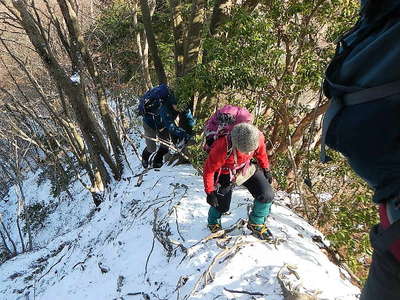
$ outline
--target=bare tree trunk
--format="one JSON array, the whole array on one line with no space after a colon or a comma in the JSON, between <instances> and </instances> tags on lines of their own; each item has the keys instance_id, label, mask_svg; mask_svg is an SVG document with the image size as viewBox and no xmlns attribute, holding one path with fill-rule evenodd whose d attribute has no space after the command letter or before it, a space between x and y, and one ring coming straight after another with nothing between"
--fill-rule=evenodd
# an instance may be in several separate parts
<instances>
[{"instance_id":1,"label":"bare tree trunk","mask_svg":"<svg viewBox=\"0 0 400 300\"><path fill-rule=\"evenodd\" d=\"M173 29L175 49L174 51L175 63L175 69L176 77L182 77L184 74L184 23L182 15L183 5L179 0L170 0L171 13L173 22Z\"/></svg>"},{"instance_id":2,"label":"bare tree trunk","mask_svg":"<svg viewBox=\"0 0 400 300\"><path fill-rule=\"evenodd\" d=\"M90 10L91 18L94 19L94 5L93 0L90 0Z\"/></svg>"},{"instance_id":3,"label":"bare tree trunk","mask_svg":"<svg viewBox=\"0 0 400 300\"><path fill-rule=\"evenodd\" d=\"M32 16L27 9L25 1L13 1L13 4L20 14L20 23L26 32L30 40L46 67L48 72L61 88L69 100L73 109L82 132L86 134L87 138L85 138L86 143L91 143L87 146L95 149L90 154L96 153L96 156L92 158L96 165L97 169L106 170L103 161L97 158L99 154L103 157L105 162L109 165L117 179L120 175L120 171L113 161L105 145L103 138L99 133L99 126L93 119L87 102L82 81L84 79L72 81L66 74L57 61L44 37L41 35L41 31L38 27ZM103 172L102 177L102 186L108 184L109 178L107 172Z\"/></svg>"},{"instance_id":4,"label":"bare tree trunk","mask_svg":"<svg viewBox=\"0 0 400 300\"><path fill-rule=\"evenodd\" d=\"M318 117L325 112L328 106L328 102L324 104L315 108L306 115L305 115L297 126L295 131L290 138L292 145L296 144L304 135L305 131L312 122ZM281 142L278 147L274 152L274 153L278 153L287 151L289 144L288 138L284 135ZM286 122L291 122L287 120L286 120Z\"/></svg>"},{"instance_id":5,"label":"bare tree trunk","mask_svg":"<svg viewBox=\"0 0 400 300\"><path fill-rule=\"evenodd\" d=\"M26 198L23 190L21 181L18 178L17 183L19 189L20 197L20 199L18 205L19 206L17 215L17 219L19 219L21 213L23 212L24 214L24 220L26 225L28 237L28 243L27 250L32 250L32 236L30 220L28 213L25 206L26 200ZM21 238L21 243L22 241L22 236Z\"/></svg>"},{"instance_id":6,"label":"bare tree trunk","mask_svg":"<svg viewBox=\"0 0 400 300\"><path fill-rule=\"evenodd\" d=\"M184 47L184 63L183 61L184 69L184 74L190 72L197 63L200 50L201 34L204 23L205 15L205 0L192 0L192 9L190 18L188 31L185 42ZM177 0L170 0L175 1Z\"/></svg>"},{"instance_id":7,"label":"bare tree trunk","mask_svg":"<svg viewBox=\"0 0 400 300\"><path fill-rule=\"evenodd\" d=\"M214 4L209 30L210 33L213 37L217 32L217 30L218 26L225 22L228 18L229 17L228 12L228 8L232 6L233 4L231 0L216 0Z\"/></svg>"},{"instance_id":8,"label":"bare tree trunk","mask_svg":"<svg viewBox=\"0 0 400 300\"><path fill-rule=\"evenodd\" d=\"M78 50L82 56L86 67L92 77L98 102L99 109L104 127L111 142L117 166L118 173L116 174L116 179L120 180L123 170L123 147L119 136L117 132L111 115L109 106L107 102L105 90L100 76L94 64L90 54L84 41L84 39L79 27L76 12L65 0L57 0L62 12L71 37L78 47Z\"/></svg>"},{"instance_id":9,"label":"bare tree trunk","mask_svg":"<svg viewBox=\"0 0 400 300\"><path fill-rule=\"evenodd\" d=\"M15 164L14 168L15 172L16 182L18 189L18 191L16 187L16 192L18 199L18 205L16 217L17 225L22 247L22 252L26 251L25 245L19 222L20 216L23 211L25 218L25 224L27 229L28 237L28 249L31 250L32 248L32 239L30 221L27 211L25 207L26 200L22 185L21 162L25 154L20 157L18 143L15 139L14 141L15 153L14 159L15 157Z\"/></svg>"},{"instance_id":10,"label":"bare tree trunk","mask_svg":"<svg viewBox=\"0 0 400 300\"><path fill-rule=\"evenodd\" d=\"M152 88L151 76L150 75L148 59L148 44L145 32L144 33L144 37L143 41L144 45L142 48L142 42L141 33L137 31L136 36L136 41L140 58L141 64L141 68L146 89L147 90L151 88ZM133 16L134 26L136 27L138 24L138 19L137 15L138 9L138 4L136 1L134 4L133 12Z\"/></svg>"},{"instance_id":11,"label":"bare tree trunk","mask_svg":"<svg viewBox=\"0 0 400 300\"><path fill-rule=\"evenodd\" d=\"M161 60L156 42L155 36L153 30L151 20L150 11L147 0L140 0L140 5L142 12L142 16L147 39L149 46L150 52L151 52L155 68L159 83L167 84L167 79L162 61Z\"/></svg>"},{"instance_id":12,"label":"bare tree trunk","mask_svg":"<svg viewBox=\"0 0 400 300\"><path fill-rule=\"evenodd\" d=\"M65 118L60 118L59 116L48 102L48 100L45 95L43 89L31 73L26 67L24 63L10 50L4 40L0 39L0 41L3 45L12 58L17 62L21 69L27 76L29 80L39 95L42 101L42 103L48 110L56 123L58 123L63 129L65 133L66 138L69 142L73 150L73 153L77 156L78 162L80 157L84 152L84 143L82 139L78 133L77 133L75 124L68 120L72 117L70 117L70 109L67 104L64 97L62 90L58 87L59 92L62 105L63 106L65 114L69 117ZM4 91L13 99L15 103L22 107L25 112L29 112L28 108L27 108L19 101L7 91ZM14 81L18 89L18 84L13 75L11 71L10 72L7 67L10 76ZM42 150L46 153L46 150L41 144L40 140L36 140ZM39 121L38 117L33 115L29 113L34 120ZM43 130L45 131L46 135L49 135L44 126L42 125ZM19 91L23 94L23 91Z\"/></svg>"},{"instance_id":13,"label":"bare tree trunk","mask_svg":"<svg viewBox=\"0 0 400 300\"><path fill-rule=\"evenodd\" d=\"M1 215L0 217L0 222L3 228L3 230L5 233L8 239L12 245L13 249L13 252L11 252L13 256L16 256L17 254L17 250L15 242L14 242L9 233L6 227L5 226L4 222L1 219Z\"/></svg>"},{"instance_id":14,"label":"bare tree trunk","mask_svg":"<svg viewBox=\"0 0 400 300\"><path fill-rule=\"evenodd\" d=\"M10 256L14 255L13 254L9 247L8 246L4 235L0 229L0 237L1 237L4 249L7 251Z\"/></svg>"},{"instance_id":15,"label":"bare tree trunk","mask_svg":"<svg viewBox=\"0 0 400 300\"><path fill-rule=\"evenodd\" d=\"M16 222L17 228L21 243L22 249L22 253L24 253L26 251L25 244L24 242L22 233L19 220L19 216L17 212Z\"/></svg>"},{"instance_id":16,"label":"bare tree trunk","mask_svg":"<svg viewBox=\"0 0 400 300\"><path fill-rule=\"evenodd\" d=\"M17 196L19 193L18 202L18 206L16 216L16 222L19 235L22 247L22 252L26 252L25 244L21 230L19 221L20 219L21 213L24 212L25 216L25 223L27 228L28 234L28 245L32 245L32 240L29 220L28 215L25 209L25 201L23 192L19 176L19 174L16 174L17 178L17 184L19 191L17 191L17 188L15 188ZM20 172L16 168L16 173Z\"/></svg>"}]
</instances>

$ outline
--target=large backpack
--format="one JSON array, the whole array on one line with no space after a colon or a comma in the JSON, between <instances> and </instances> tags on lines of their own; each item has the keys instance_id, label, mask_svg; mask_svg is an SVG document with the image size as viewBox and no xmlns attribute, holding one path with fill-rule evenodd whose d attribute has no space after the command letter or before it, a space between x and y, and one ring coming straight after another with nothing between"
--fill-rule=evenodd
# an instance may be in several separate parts
<instances>
[{"instance_id":1,"label":"large backpack","mask_svg":"<svg viewBox=\"0 0 400 300\"><path fill-rule=\"evenodd\" d=\"M398 41L400 37L400 2L386 1L392 5L383 8L380 12L371 11L369 15L362 15L356 25L339 39L335 55L327 68L323 88L325 96L330 99L330 104L324 117L321 144L321 161L327 162L332 159L325 154L325 145L329 129L335 118L345 107L371 103L377 100L384 101L400 93L399 51ZM343 69L348 74L340 76ZM378 0L370 3L381 4ZM358 117L363 118L361 112Z\"/></svg>"},{"instance_id":2,"label":"large backpack","mask_svg":"<svg viewBox=\"0 0 400 300\"><path fill-rule=\"evenodd\" d=\"M253 115L246 109L241 107L230 105L225 105L225 106L216 111L205 124L204 131L204 140L203 149L207 152L209 152L215 140L222 136L229 136L230 133L235 125L243 122L250 123L253 121ZM227 152L229 153L229 148Z\"/></svg>"},{"instance_id":3,"label":"large backpack","mask_svg":"<svg viewBox=\"0 0 400 300\"><path fill-rule=\"evenodd\" d=\"M160 85L153 88L147 91L139 100L138 111L139 115L154 114L158 113L158 111L162 103L168 99L170 95L170 92L168 86L164 84L160 84Z\"/></svg>"}]
</instances>

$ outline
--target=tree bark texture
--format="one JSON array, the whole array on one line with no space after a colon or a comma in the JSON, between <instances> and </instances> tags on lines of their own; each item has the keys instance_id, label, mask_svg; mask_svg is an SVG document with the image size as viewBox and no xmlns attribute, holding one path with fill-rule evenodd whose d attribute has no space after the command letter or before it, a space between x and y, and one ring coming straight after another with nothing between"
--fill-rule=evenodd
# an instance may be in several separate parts
<instances>
[{"instance_id":1,"label":"tree bark texture","mask_svg":"<svg viewBox=\"0 0 400 300\"><path fill-rule=\"evenodd\" d=\"M101 177L101 181L95 189L103 190L105 185L110 181L105 167L103 161L99 156L101 156L111 169L115 177L119 178L121 172L113 160L106 146L104 138L101 134L99 125L96 121L89 107L82 78L80 81L72 81L67 75L58 62L51 50L45 38L41 33L41 31L30 12L28 10L25 1L13 1L13 4L20 14L20 22L43 62L50 75L57 84L62 90L69 102L73 110L80 128L85 137L84 139L88 148L93 149L89 154L94 163L95 169L94 174L100 173ZM75 51L78 49L72 49L71 53L74 60L72 63L75 68L79 69L79 52ZM71 42L70 45L75 44Z\"/></svg>"},{"instance_id":2,"label":"tree bark texture","mask_svg":"<svg viewBox=\"0 0 400 300\"><path fill-rule=\"evenodd\" d=\"M118 181L121 177L123 170L123 147L119 135L116 130L107 101L104 86L95 65L94 64L79 27L76 13L72 7L64 0L57 0L62 12L70 34L72 38L72 42L75 42L82 57L86 67L93 80L102 122L112 146L116 162L116 167L117 173L114 175Z\"/></svg>"},{"instance_id":3,"label":"tree bark texture","mask_svg":"<svg viewBox=\"0 0 400 300\"><path fill-rule=\"evenodd\" d=\"M159 84L167 84L167 79L162 61L160 57L151 21L150 8L149 10L148 0L140 0L140 5L142 12L142 16L147 39L149 46L150 51L152 56Z\"/></svg>"},{"instance_id":4,"label":"tree bark texture","mask_svg":"<svg viewBox=\"0 0 400 300\"><path fill-rule=\"evenodd\" d=\"M153 87L150 74L149 65L148 48L148 44L145 32L143 30L143 34L144 38L142 43L142 38L141 33L140 31L136 33L136 43L138 48L138 52L140 57L141 67L143 78L143 79L145 86L145 90L149 90ZM133 9L133 18L134 26L137 27L138 23L138 4L135 2ZM142 45L143 42L143 47Z\"/></svg>"},{"instance_id":5,"label":"tree bark texture","mask_svg":"<svg viewBox=\"0 0 400 300\"><path fill-rule=\"evenodd\" d=\"M189 72L197 65L199 56L201 39L202 29L204 24L205 18L205 4L206 4L204 0L192 0L192 7L187 36L184 45L184 63L183 61L184 69L184 74Z\"/></svg>"},{"instance_id":6,"label":"tree bark texture","mask_svg":"<svg viewBox=\"0 0 400 300\"><path fill-rule=\"evenodd\" d=\"M171 15L173 23L174 47L175 69L176 78L184 76L184 51L185 29L184 22L182 14L183 6L182 0L170 0Z\"/></svg>"}]
</instances>

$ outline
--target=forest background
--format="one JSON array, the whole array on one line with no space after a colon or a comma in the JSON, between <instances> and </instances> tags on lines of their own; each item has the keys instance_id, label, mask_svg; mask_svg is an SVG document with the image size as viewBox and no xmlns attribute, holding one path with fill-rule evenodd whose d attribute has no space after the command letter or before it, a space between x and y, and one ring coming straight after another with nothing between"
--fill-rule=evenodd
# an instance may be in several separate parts
<instances>
[{"instance_id":1,"label":"forest background","mask_svg":"<svg viewBox=\"0 0 400 300\"><path fill-rule=\"evenodd\" d=\"M134 112L138 97L150 88L160 83L169 83L178 98L180 108L191 108L197 120L196 145L188 147L191 164L200 169L206 154L201 149L202 125L216 108L227 103L244 106L255 115L255 123L265 134L274 177L274 188L297 194L300 202L292 208L332 240L333 255L347 264L362 281L366 276L371 250L368 238L369 226L378 222L376 209L370 200L371 191L349 168L343 157L331 152L334 161L327 164L319 163L321 117L329 103L319 92L324 71L335 50L335 41L354 24L358 16L358 1L352 0L212 0L102 0L0 0L0 145L0 194L4 196L11 187L20 193L16 222L23 242L20 250L6 244L7 227L1 219L0 263L32 247L31 228L43 218L49 208L39 205L26 205L21 184L27 171L40 170L42 179L51 181L54 197L64 193L73 198L68 189L71 183L78 181L90 191L95 205L101 203L103 195L128 167L125 153L127 144L136 152L138 147L129 137L129 133L140 130L140 121Z\"/></svg>"}]
</instances>

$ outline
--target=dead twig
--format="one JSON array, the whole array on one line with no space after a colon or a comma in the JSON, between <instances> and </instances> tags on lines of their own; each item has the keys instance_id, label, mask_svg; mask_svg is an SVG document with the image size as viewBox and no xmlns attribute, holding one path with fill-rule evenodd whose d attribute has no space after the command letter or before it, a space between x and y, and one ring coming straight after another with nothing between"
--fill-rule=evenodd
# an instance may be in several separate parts
<instances>
[{"instance_id":1,"label":"dead twig","mask_svg":"<svg viewBox=\"0 0 400 300\"><path fill-rule=\"evenodd\" d=\"M57 262L50 267L46 273L45 273L35 281L38 282L52 270L53 268L54 267L61 262L61 260L65 257L72 245L70 244L64 255L61 256Z\"/></svg>"},{"instance_id":2,"label":"dead twig","mask_svg":"<svg viewBox=\"0 0 400 300\"><path fill-rule=\"evenodd\" d=\"M135 218L143 216L149 209L155 205L159 204L165 201L160 201L153 203L148 206L147 208L140 212L142 213L139 216L139 211L137 215L135 215ZM155 201L167 198L170 196L166 196L162 197L158 198L158 197L155 199L153 200Z\"/></svg>"},{"instance_id":3,"label":"dead twig","mask_svg":"<svg viewBox=\"0 0 400 300\"><path fill-rule=\"evenodd\" d=\"M266 245L272 244L268 241L264 240L257 240L246 242L242 242L243 238L243 236L238 236L234 242L234 245L230 247L225 249L215 256L212 261L208 267L206 271L204 271L197 281L191 292L187 295L186 295L184 299L188 299L189 298L196 293L197 293L199 287L202 281L204 281L203 287L204 286L206 286L210 281L211 283L213 279L212 276L211 271L214 265L221 259L233 253L238 253L241 248L247 245L253 244L256 243L262 243Z\"/></svg>"},{"instance_id":4,"label":"dead twig","mask_svg":"<svg viewBox=\"0 0 400 300\"><path fill-rule=\"evenodd\" d=\"M79 262L75 264L72 268L73 269L79 265L84 264L87 260L88 259L92 257L91 253L90 255L89 253L86 258L84 260Z\"/></svg>"},{"instance_id":5,"label":"dead twig","mask_svg":"<svg viewBox=\"0 0 400 300\"><path fill-rule=\"evenodd\" d=\"M177 300L179 300L180 296L180 293L179 292L181 287L185 285L187 283L188 279L188 277L186 276L180 276L180 277L177 283L176 288L174 292L177 292Z\"/></svg>"},{"instance_id":6,"label":"dead twig","mask_svg":"<svg viewBox=\"0 0 400 300\"><path fill-rule=\"evenodd\" d=\"M188 299L189 298L197 292L200 285L203 281L203 286L205 286L209 283L213 281L213 276L211 272L212 269L215 264L221 259L233 253L235 253L239 252L240 248L246 245L253 243L254 242L242 242L243 236L239 236L235 241L232 247L227 248L222 251L214 257L212 261L208 267L199 278L196 283L193 289L192 290L184 299Z\"/></svg>"},{"instance_id":7,"label":"dead twig","mask_svg":"<svg viewBox=\"0 0 400 300\"><path fill-rule=\"evenodd\" d=\"M321 236L317 235L316 235L312 237L312 240L322 249L326 250L329 255L328 257L337 265L345 270L349 275L351 279L358 287L362 287L361 281L351 270L344 261L339 252L335 249L325 243Z\"/></svg>"},{"instance_id":8,"label":"dead twig","mask_svg":"<svg viewBox=\"0 0 400 300\"><path fill-rule=\"evenodd\" d=\"M206 242L216 238L222 237L227 234L237 229L244 228L242 227L246 224L246 220L242 219L239 219L237 222L230 227L226 229L223 229L211 234L192 245L192 246L188 248L191 249L196 246L203 243L207 243Z\"/></svg>"},{"instance_id":9,"label":"dead twig","mask_svg":"<svg viewBox=\"0 0 400 300\"><path fill-rule=\"evenodd\" d=\"M181 233L179 229L178 218L177 208L176 205L173 207L174 213L175 211L175 216L176 226L178 234L183 242L185 241L185 240Z\"/></svg>"},{"instance_id":10,"label":"dead twig","mask_svg":"<svg viewBox=\"0 0 400 300\"><path fill-rule=\"evenodd\" d=\"M175 145L165 140L158 138L153 138L145 135L144 133L140 132L141 137L152 141L157 142L165 146L174 151L185 159L189 161L190 161L189 157L182 152L182 150L178 149Z\"/></svg>"},{"instance_id":11,"label":"dead twig","mask_svg":"<svg viewBox=\"0 0 400 300\"><path fill-rule=\"evenodd\" d=\"M224 290L229 292L232 293L237 293L250 295L257 296L267 296L270 294L259 293L261 292L252 292L244 291L232 290L224 287Z\"/></svg>"},{"instance_id":12,"label":"dead twig","mask_svg":"<svg viewBox=\"0 0 400 300\"><path fill-rule=\"evenodd\" d=\"M126 296L136 296L140 295L144 297L143 298L146 300L150 300L151 299L149 295L143 292L136 292L132 293L127 293Z\"/></svg>"},{"instance_id":13,"label":"dead twig","mask_svg":"<svg viewBox=\"0 0 400 300\"><path fill-rule=\"evenodd\" d=\"M147 274L147 270L150 257L154 249L155 241L155 236L153 236L152 245L151 249L148 256L146 260L145 269L144 278L145 278Z\"/></svg>"},{"instance_id":14,"label":"dead twig","mask_svg":"<svg viewBox=\"0 0 400 300\"><path fill-rule=\"evenodd\" d=\"M132 147L133 150L135 154L138 158L140 160L141 160L141 156L140 156L136 147L133 141L129 136L127 133L125 136L128 141Z\"/></svg>"},{"instance_id":15,"label":"dead twig","mask_svg":"<svg viewBox=\"0 0 400 300\"><path fill-rule=\"evenodd\" d=\"M159 221L157 221L158 217L158 212L160 208L161 207L159 207L154 210L154 217L153 226L152 230L155 237L160 243L163 247L167 253L167 257L170 258L176 249L179 248L181 249L183 253L187 254L187 248L185 247L180 243L176 241L170 239L171 233L170 228L168 222L165 221L168 215L167 215L162 219ZM172 245L176 245L175 249Z\"/></svg>"},{"instance_id":16,"label":"dead twig","mask_svg":"<svg viewBox=\"0 0 400 300\"><path fill-rule=\"evenodd\" d=\"M317 295L321 292L319 291L315 291L312 295L304 293L299 292L299 291L301 284L300 282L297 286L293 287L288 283L285 282L283 272L286 268L289 272L289 274L293 274L296 278L298 280L300 280L300 277L296 270L297 268L298 267L287 264L284 264L279 270L277 275L277 279L281 287L284 298L284 300L318 300L318 299Z\"/></svg>"}]
</instances>

